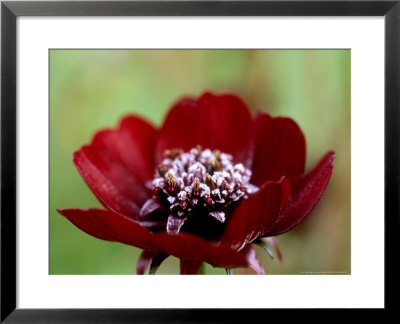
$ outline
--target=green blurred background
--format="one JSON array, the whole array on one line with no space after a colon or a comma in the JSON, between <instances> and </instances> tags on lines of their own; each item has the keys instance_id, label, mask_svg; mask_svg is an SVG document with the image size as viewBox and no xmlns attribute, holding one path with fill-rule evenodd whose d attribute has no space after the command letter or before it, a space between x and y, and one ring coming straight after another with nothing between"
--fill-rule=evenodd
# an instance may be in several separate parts
<instances>
[{"instance_id":1,"label":"green blurred background","mask_svg":"<svg viewBox=\"0 0 400 324\"><path fill-rule=\"evenodd\" d=\"M115 127L122 116L127 113L139 114L159 127L172 103L185 95L197 96L206 90L217 92L233 92L242 97L254 112L261 110L275 116L279 115L291 117L299 124L305 134L307 145L307 170L314 166L327 150L336 150L335 168L332 179L322 200L306 220L293 230L277 237L285 260L281 266L276 258L272 261L262 250L257 248L258 255L268 274L333 273L350 273L350 97L350 50L50 50L50 239L49 254L50 274L134 274L136 263L140 250L123 244L102 241L85 234L56 212L56 208L85 208L101 206L81 178L72 162L72 153L89 141L97 130L104 127ZM179 263L176 258L170 256L157 271L161 274L179 274ZM206 265L201 270L208 274L225 274L225 270ZM251 269L241 269L236 273L253 274Z\"/></svg>"}]
</instances>

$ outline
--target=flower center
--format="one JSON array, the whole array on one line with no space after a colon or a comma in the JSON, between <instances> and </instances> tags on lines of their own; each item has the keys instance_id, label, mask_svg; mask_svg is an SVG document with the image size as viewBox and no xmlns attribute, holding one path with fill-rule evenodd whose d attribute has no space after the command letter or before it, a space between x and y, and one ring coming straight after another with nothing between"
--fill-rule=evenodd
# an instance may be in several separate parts
<instances>
[{"instance_id":1,"label":"flower center","mask_svg":"<svg viewBox=\"0 0 400 324\"><path fill-rule=\"evenodd\" d=\"M163 205L169 209L170 217L168 221L167 230L170 224L171 229L178 227L177 233L185 221L202 216L209 216L222 223L226 221L228 207L235 203L247 198L249 194L255 192L258 188L250 184L251 171L240 164L233 164L231 155L216 150L202 149L200 145L186 153L177 149L164 151L165 158L157 168L152 185L154 192L154 197Z\"/></svg>"}]
</instances>

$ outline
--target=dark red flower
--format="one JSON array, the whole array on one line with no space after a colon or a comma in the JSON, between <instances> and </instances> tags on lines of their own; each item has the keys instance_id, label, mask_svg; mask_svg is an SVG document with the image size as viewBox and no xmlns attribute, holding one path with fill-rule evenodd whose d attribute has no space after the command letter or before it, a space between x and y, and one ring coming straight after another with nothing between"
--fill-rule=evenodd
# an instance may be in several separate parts
<instances>
[{"instance_id":1,"label":"dark red flower","mask_svg":"<svg viewBox=\"0 0 400 324\"><path fill-rule=\"evenodd\" d=\"M180 270L182 274L195 274L203 262L228 269L250 266L261 275L265 271L258 261L252 244L257 243L269 249L268 243L275 248L281 260L281 255L274 236L287 232L304 219L319 201L332 175L334 152L328 152L309 174L303 175L305 163L305 138L298 125L291 119L260 113L253 119L243 100L234 95L215 95L206 93L197 99L185 98L176 103L169 112L160 130L138 116L125 117L117 130L103 130L97 133L90 144L75 152L73 160L84 180L106 209L66 209L57 211L86 233L103 240L116 241L143 249L137 264L137 273L143 274L152 261L150 272L154 273L160 264L170 254L180 259Z\"/></svg>"}]
</instances>

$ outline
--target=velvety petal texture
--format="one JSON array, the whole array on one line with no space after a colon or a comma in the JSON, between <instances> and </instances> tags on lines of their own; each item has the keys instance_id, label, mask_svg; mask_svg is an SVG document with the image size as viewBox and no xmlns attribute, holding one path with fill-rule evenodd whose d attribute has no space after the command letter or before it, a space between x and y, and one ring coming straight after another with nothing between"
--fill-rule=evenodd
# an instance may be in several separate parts
<instances>
[{"instance_id":1,"label":"velvety petal texture","mask_svg":"<svg viewBox=\"0 0 400 324\"><path fill-rule=\"evenodd\" d=\"M228 246L223 244L211 242L194 235L186 233L181 233L177 235L164 233L154 235L151 239L151 243L156 247L168 254L172 255L182 260L188 261L205 262L217 267L224 267L228 268L233 267L247 266L247 262L245 254L233 250Z\"/></svg>"},{"instance_id":2,"label":"velvety petal texture","mask_svg":"<svg viewBox=\"0 0 400 324\"><path fill-rule=\"evenodd\" d=\"M74 162L79 172L90 188L104 206L109 209L118 213L121 213L127 216L134 217L138 215L141 205L145 202L148 197L148 193L144 189L143 184L137 179L121 164L111 156L92 146L84 146L74 154Z\"/></svg>"},{"instance_id":3,"label":"velvety petal texture","mask_svg":"<svg viewBox=\"0 0 400 324\"><path fill-rule=\"evenodd\" d=\"M242 249L245 245L252 242L258 237L265 235L272 227L291 201L291 189L289 180L284 177L278 182L269 181L264 185L254 194L240 204L236 209L224 232L221 241L229 245L238 250Z\"/></svg>"},{"instance_id":4,"label":"velvety petal texture","mask_svg":"<svg viewBox=\"0 0 400 324\"><path fill-rule=\"evenodd\" d=\"M142 183L151 180L154 174L155 161L154 160L154 147L157 136L157 131L151 124L141 118L134 116L128 116L123 118L118 129L114 130L104 130L97 133L93 139L91 145L105 152L119 162L137 179Z\"/></svg>"},{"instance_id":5,"label":"velvety petal texture","mask_svg":"<svg viewBox=\"0 0 400 324\"><path fill-rule=\"evenodd\" d=\"M161 161L163 153L166 149L178 148L187 151L199 144L204 148L215 149L234 155L241 155L247 146L250 139L253 123L250 112L245 104L239 97L230 94L222 95L214 95L210 93L205 93L198 99L183 99L176 103L168 114L164 123L160 131L160 135L156 145L156 153L157 161Z\"/></svg>"},{"instance_id":6,"label":"velvety petal texture","mask_svg":"<svg viewBox=\"0 0 400 324\"><path fill-rule=\"evenodd\" d=\"M134 221L122 215L105 210L97 209L90 209L86 210L80 209L58 209L57 211L64 216L76 226L88 234L100 239L110 241L115 241L141 248L141 249L154 250L154 247L149 243L151 234L148 230Z\"/></svg>"},{"instance_id":7,"label":"velvety petal texture","mask_svg":"<svg viewBox=\"0 0 400 324\"><path fill-rule=\"evenodd\" d=\"M331 178L333 169L333 161L335 156L334 152L331 151L326 154L312 171L302 180L296 193L295 194L291 203L286 210L267 234L269 236L275 236L287 232L302 221L311 211L320 200Z\"/></svg>"},{"instance_id":8,"label":"velvety petal texture","mask_svg":"<svg viewBox=\"0 0 400 324\"><path fill-rule=\"evenodd\" d=\"M250 182L255 185L259 186L270 180L274 181L279 180L282 176L286 176L290 181L293 187L297 184L304 171L305 161L305 139L303 134L299 127L292 119L280 117L273 118L267 114L263 113L259 113L255 120L251 146L251 150L254 151L252 166L252 177Z\"/></svg>"}]
</instances>

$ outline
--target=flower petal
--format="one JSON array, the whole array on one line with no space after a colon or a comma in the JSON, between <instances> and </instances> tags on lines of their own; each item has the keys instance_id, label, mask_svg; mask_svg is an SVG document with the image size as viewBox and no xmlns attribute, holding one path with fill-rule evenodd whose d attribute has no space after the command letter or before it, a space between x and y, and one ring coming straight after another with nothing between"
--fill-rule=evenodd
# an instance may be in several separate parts
<instances>
[{"instance_id":1,"label":"flower petal","mask_svg":"<svg viewBox=\"0 0 400 324\"><path fill-rule=\"evenodd\" d=\"M265 273L264 268L261 264L257 257L255 249L251 245L245 250L247 250L247 254L246 254L249 265L258 275L264 275Z\"/></svg>"},{"instance_id":2,"label":"flower petal","mask_svg":"<svg viewBox=\"0 0 400 324\"><path fill-rule=\"evenodd\" d=\"M246 149L250 139L253 123L250 112L246 105L241 99L234 95L227 94L223 95L214 95L210 93L205 93L198 100L190 99L184 99L175 104L169 113L160 131L160 135L156 147L156 156L158 161L161 161L163 152L167 149L180 148L186 151L198 145L211 149L217 149L226 153L241 156L242 152Z\"/></svg>"},{"instance_id":3,"label":"flower petal","mask_svg":"<svg viewBox=\"0 0 400 324\"><path fill-rule=\"evenodd\" d=\"M139 213L138 205L142 205L149 196L139 181L120 163L113 159L106 153L92 146L84 146L74 153L74 162L81 175L89 187L105 207L113 211L132 217L136 217Z\"/></svg>"},{"instance_id":4,"label":"flower petal","mask_svg":"<svg viewBox=\"0 0 400 324\"><path fill-rule=\"evenodd\" d=\"M129 218L122 215L111 212L107 210L97 209L90 209L86 210L80 209L58 209L57 211L64 216L80 229L88 234L100 239L110 241L116 241L143 249L154 249L154 247L149 244L149 240L152 234L148 230Z\"/></svg>"},{"instance_id":5,"label":"flower petal","mask_svg":"<svg viewBox=\"0 0 400 324\"><path fill-rule=\"evenodd\" d=\"M265 184L255 193L241 203L236 209L231 217L222 237L221 242L228 244L234 249L241 250L245 245L254 241L257 237L262 236L267 233L290 202L291 196L291 189L289 180L284 177L279 181L274 182L270 181Z\"/></svg>"},{"instance_id":6,"label":"flower petal","mask_svg":"<svg viewBox=\"0 0 400 324\"><path fill-rule=\"evenodd\" d=\"M195 274L197 274L202 264L202 262L193 261L189 261L181 260L180 263L180 274L190 275Z\"/></svg>"},{"instance_id":7,"label":"flower petal","mask_svg":"<svg viewBox=\"0 0 400 324\"><path fill-rule=\"evenodd\" d=\"M158 254L159 254L159 251L155 250L144 250L140 255L137 262L136 267L136 273L139 275L144 275L147 269L150 264L151 260Z\"/></svg>"},{"instance_id":8,"label":"flower petal","mask_svg":"<svg viewBox=\"0 0 400 324\"><path fill-rule=\"evenodd\" d=\"M197 145L198 137L197 131L198 113L199 115L197 101L189 98L184 98L175 104L169 112L159 133L159 136L156 144L155 153L156 161L161 162L163 158L163 154L166 149L180 148L184 150L189 150Z\"/></svg>"},{"instance_id":9,"label":"flower petal","mask_svg":"<svg viewBox=\"0 0 400 324\"><path fill-rule=\"evenodd\" d=\"M331 151L326 154L317 165L302 181L299 185L298 189L295 194L291 203L286 210L267 234L267 236L275 236L287 232L302 221L311 211L320 200L330 180L333 169L333 162L335 155L335 153Z\"/></svg>"},{"instance_id":10,"label":"flower petal","mask_svg":"<svg viewBox=\"0 0 400 324\"><path fill-rule=\"evenodd\" d=\"M108 154L121 163L138 179L144 183L153 177L155 164L154 157L154 148L157 132L155 128L148 122L138 117L132 116L127 116L120 123L119 129L115 130L106 130L98 132L93 139L91 145L107 152Z\"/></svg>"},{"instance_id":11,"label":"flower petal","mask_svg":"<svg viewBox=\"0 0 400 324\"><path fill-rule=\"evenodd\" d=\"M234 155L242 151L247 145L250 139L253 122L250 111L246 104L238 97L232 94L216 95L205 93L199 100L201 121L200 122L201 128L199 128L202 134L202 138L204 142L200 144L211 149L216 149Z\"/></svg>"},{"instance_id":12,"label":"flower petal","mask_svg":"<svg viewBox=\"0 0 400 324\"><path fill-rule=\"evenodd\" d=\"M255 120L253 138L250 150L254 151L252 167L252 177L250 182L258 187L269 180L277 181L283 176L288 177L293 187L295 187L304 171L305 161L305 139L303 134L299 127L292 119L280 117L273 118L266 113L260 113Z\"/></svg>"},{"instance_id":13,"label":"flower petal","mask_svg":"<svg viewBox=\"0 0 400 324\"><path fill-rule=\"evenodd\" d=\"M247 261L244 253L235 251L223 244L207 241L195 235L186 233L181 233L177 235L173 235L165 233L161 233L157 234L154 234L151 239L151 243L157 248L166 253L174 256L182 260L189 261L206 262L216 267L230 267L247 266Z\"/></svg>"}]
</instances>

